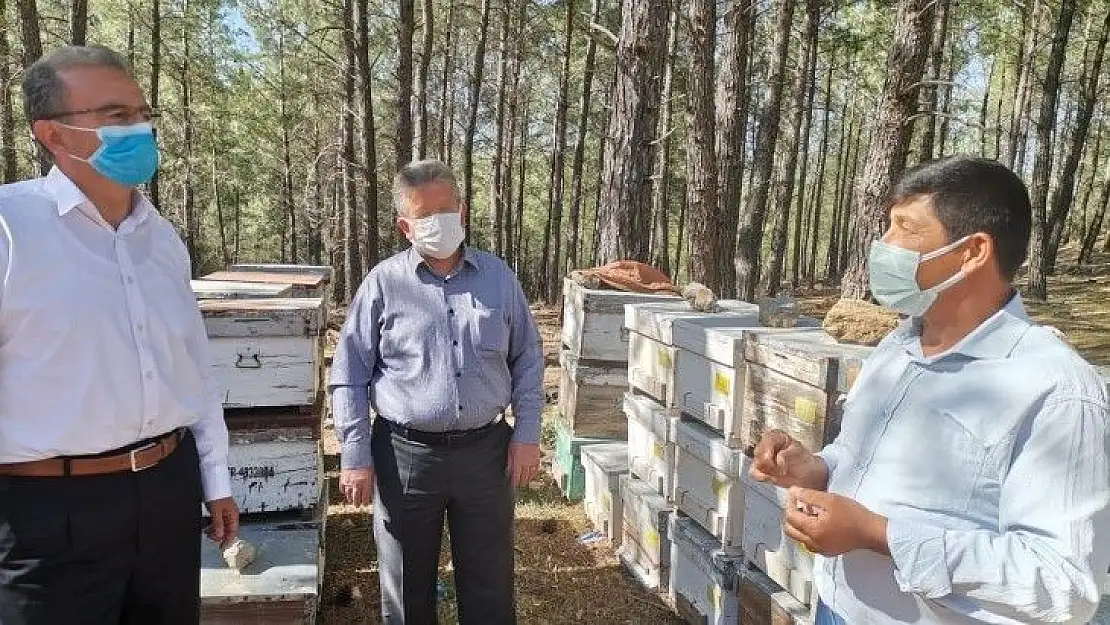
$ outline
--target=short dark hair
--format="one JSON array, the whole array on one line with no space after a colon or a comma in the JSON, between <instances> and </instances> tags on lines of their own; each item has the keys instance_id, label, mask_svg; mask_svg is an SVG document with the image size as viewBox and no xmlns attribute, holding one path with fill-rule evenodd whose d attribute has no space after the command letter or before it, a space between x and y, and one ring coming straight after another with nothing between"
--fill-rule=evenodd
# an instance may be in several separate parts
<instances>
[{"instance_id":1,"label":"short dark hair","mask_svg":"<svg viewBox=\"0 0 1110 625\"><path fill-rule=\"evenodd\" d=\"M977 233L986 233L993 239L999 269L1006 279L1012 279L1026 259L1030 237L1032 216L1031 204L1026 186L1014 172L995 160L962 156L952 156L919 164L906 172L891 194L890 205L894 206L917 196L928 196L931 207L952 241Z\"/></svg>"}]
</instances>

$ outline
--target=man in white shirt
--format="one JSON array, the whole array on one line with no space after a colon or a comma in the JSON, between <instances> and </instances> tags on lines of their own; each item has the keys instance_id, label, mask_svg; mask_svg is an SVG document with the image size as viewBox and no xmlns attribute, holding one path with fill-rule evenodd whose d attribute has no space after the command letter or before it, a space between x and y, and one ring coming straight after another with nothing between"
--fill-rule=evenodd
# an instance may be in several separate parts
<instances>
[{"instance_id":1,"label":"man in white shirt","mask_svg":"<svg viewBox=\"0 0 1110 625\"><path fill-rule=\"evenodd\" d=\"M211 514L210 538L225 544L237 533L238 511L231 497L227 461L228 437L219 396L208 362L206 334L191 290L189 257L174 229L135 187L151 180L159 160L151 125L153 114L124 60L108 49L68 46L36 62L24 75L24 105L35 138L52 156L56 167L44 178L0 187L0 622L5 625L136 624L198 623L201 502L206 502Z\"/></svg>"}]
</instances>

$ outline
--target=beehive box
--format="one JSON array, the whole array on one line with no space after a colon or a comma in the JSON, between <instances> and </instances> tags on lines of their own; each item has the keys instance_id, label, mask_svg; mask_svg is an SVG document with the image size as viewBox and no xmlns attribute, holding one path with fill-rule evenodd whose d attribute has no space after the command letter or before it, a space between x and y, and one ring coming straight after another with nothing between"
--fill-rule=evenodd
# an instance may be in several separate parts
<instances>
[{"instance_id":1,"label":"beehive box","mask_svg":"<svg viewBox=\"0 0 1110 625\"><path fill-rule=\"evenodd\" d=\"M716 538L724 551L735 554L742 553L744 520L745 490L739 476L747 471L751 461L738 450L729 448L722 438L698 422L684 421L677 425L675 460L674 499L679 511L690 517Z\"/></svg>"},{"instance_id":2,"label":"beehive box","mask_svg":"<svg viewBox=\"0 0 1110 625\"><path fill-rule=\"evenodd\" d=\"M802 604L759 570L748 568L740 580L740 598L741 616L739 622L745 625L813 625L814 621L815 609Z\"/></svg>"},{"instance_id":3,"label":"beehive box","mask_svg":"<svg viewBox=\"0 0 1110 625\"><path fill-rule=\"evenodd\" d=\"M563 350L560 356L560 417L576 436L622 439L626 436L626 423L621 411L621 399L627 387L627 370L622 363L595 362L591 363L581 361L568 350Z\"/></svg>"},{"instance_id":4,"label":"beehive box","mask_svg":"<svg viewBox=\"0 0 1110 625\"><path fill-rule=\"evenodd\" d=\"M584 508L587 516L598 530L604 533L616 547L620 545L622 514L619 477L628 473L628 447L624 442L618 443L596 444L583 447L581 453L585 476Z\"/></svg>"},{"instance_id":5,"label":"beehive box","mask_svg":"<svg viewBox=\"0 0 1110 625\"><path fill-rule=\"evenodd\" d=\"M254 269L231 269L212 273L201 277L201 280L233 281L268 284L288 284L292 286L291 297L321 298L327 300L331 273L329 268L321 269L310 267L298 267L282 265L276 267L261 265Z\"/></svg>"},{"instance_id":6,"label":"beehive box","mask_svg":"<svg viewBox=\"0 0 1110 625\"><path fill-rule=\"evenodd\" d=\"M240 527L239 536L258 547L258 558L240 573L227 567L217 546L206 538L202 538L200 584L202 625L301 625L315 623L323 562L320 523L272 522L257 523L245 522Z\"/></svg>"},{"instance_id":7,"label":"beehive box","mask_svg":"<svg viewBox=\"0 0 1110 625\"><path fill-rule=\"evenodd\" d=\"M312 510L320 500L320 486L318 472L320 457L318 434L311 428L265 427L246 429L229 428L229 443L228 464L233 496L242 514L269 513L297 510Z\"/></svg>"},{"instance_id":8,"label":"beehive box","mask_svg":"<svg viewBox=\"0 0 1110 625\"><path fill-rule=\"evenodd\" d=\"M274 406L306 406L315 404L321 387L323 368L323 344L321 333L324 327L324 306L319 298L279 298L247 300L201 300L199 304L208 335L212 365L221 388L224 406L231 408Z\"/></svg>"},{"instance_id":9,"label":"beehive box","mask_svg":"<svg viewBox=\"0 0 1110 625\"><path fill-rule=\"evenodd\" d=\"M564 279L564 303L562 333L562 343L579 360L626 362L628 357L628 337L623 328L624 304L631 303L682 301L678 296L631 293L622 291L599 289L588 289L569 279Z\"/></svg>"},{"instance_id":10,"label":"beehive box","mask_svg":"<svg viewBox=\"0 0 1110 625\"><path fill-rule=\"evenodd\" d=\"M275 273L316 273L324 277L325 281L330 282L333 276L333 267L325 265L276 264L260 264L241 263L231 265L229 269L233 271L261 271Z\"/></svg>"},{"instance_id":11,"label":"beehive box","mask_svg":"<svg viewBox=\"0 0 1110 625\"><path fill-rule=\"evenodd\" d=\"M583 499L585 492L585 472L581 456L581 451L584 447L596 444L613 443L613 439L575 436L562 421L556 423L556 452L552 464L553 475L563 494L569 501L579 501Z\"/></svg>"},{"instance_id":12,"label":"beehive box","mask_svg":"<svg viewBox=\"0 0 1110 625\"><path fill-rule=\"evenodd\" d=\"M744 342L746 365L742 423L743 447L750 454L766 429L780 429L786 431L811 451L819 451L839 433L839 400L852 386L871 348L839 344L825 332L803 332L753 333Z\"/></svg>"},{"instance_id":13,"label":"beehive box","mask_svg":"<svg viewBox=\"0 0 1110 625\"><path fill-rule=\"evenodd\" d=\"M654 398L668 408L676 405L675 372L679 361L683 356L675 346L674 326L681 321L690 325L707 327L748 326L758 323L758 307L747 303L728 300L720 302L721 311L716 313L702 313L695 311L684 300L679 302L632 304L626 306L624 324L629 333L628 356L629 384L633 388Z\"/></svg>"},{"instance_id":14,"label":"beehive box","mask_svg":"<svg viewBox=\"0 0 1110 625\"><path fill-rule=\"evenodd\" d=\"M206 280L191 280L191 287L197 300L210 299L242 299L281 298L290 297L293 289L291 284L269 284L234 281Z\"/></svg>"},{"instance_id":15,"label":"beehive box","mask_svg":"<svg viewBox=\"0 0 1110 625\"><path fill-rule=\"evenodd\" d=\"M628 425L628 437L627 446L630 473L653 486L657 492L673 502L675 439L679 417L650 398L629 392L625 394L623 405Z\"/></svg>"},{"instance_id":16,"label":"beehive box","mask_svg":"<svg viewBox=\"0 0 1110 625\"><path fill-rule=\"evenodd\" d=\"M675 514L670 525L671 549L671 564L669 589L671 600L681 618L688 623L703 623L707 625L736 625L740 615L739 594L740 579L745 569L744 559L742 555L729 554L721 550L717 540L691 519Z\"/></svg>"},{"instance_id":17,"label":"beehive box","mask_svg":"<svg viewBox=\"0 0 1110 625\"><path fill-rule=\"evenodd\" d=\"M623 564L648 590L665 591L669 580L670 554L671 549L668 528L669 520L672 510L667 501L648 484L629 475L620 477L620 488L622 504L622 539L618 554Z\"/></svg>"},{"instance_id":18,"label":"beehive box","mask_svg":"<svg viewBox=\"0 0 1110 625\"><path fill-rule=\"evenodd\" d=\"M788 491L770 484L759 482L751 478L745 473L741 479L746 490L745 503L745 523L743 531L743 550L749 561L801 603L810 605L813 593L813 554L802 545L786 535L783 530L784 512L788 499Z\"/></svg>"}]
</instances>

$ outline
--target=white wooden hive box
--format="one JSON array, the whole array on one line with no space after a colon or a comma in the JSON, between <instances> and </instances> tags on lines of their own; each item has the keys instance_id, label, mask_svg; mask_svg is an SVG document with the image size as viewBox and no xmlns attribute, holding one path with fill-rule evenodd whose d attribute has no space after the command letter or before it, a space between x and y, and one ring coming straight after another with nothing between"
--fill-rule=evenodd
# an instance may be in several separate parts
<instances>
[{"instance_id":1,"label":"white wooden hive box","mask_svg":"<svg viewBox=\"0 0 1110 625\"><path fill-rule=\"evenodd\" d=\"M583 502L587 516L598 530L604 533L616 547L620 545L621 535L622 511L620 492L620 476L628 473L628 448L626 442L590 445L582 448L581 453L585 476L585 494Z\"/></svg>"},{"instance_id":2,"label":"white wooden hive box","mask_svg":"<svg viewBox=\"0 0 1110 625\"><path fill-rule=\"evenodd\" d=\"M678 423L675 458L674 499L679 510L689 516L716 538L726 552L735 554L742 553L745 491L739 475L746 472L751 461L738 450L729 448L723 439L700 423L688 421Z\"/></svg>"},{"instance_id":3,"label":"white wooden hive box","mask_svg":"<svg viewBox=\"0 0 1110 625\"><path fill-rule=\"evenodd\" d=\"M637 395L629 392L624 395L623 407L628 423L628 453L629 469L632 474L649 484L669 501L673 501L675 439L679 416L648 397Z\"/></svg>"},{"instance_id":4,"label":"white wooden hive box","mask_svg":"<svg viewBox=\"0 0 1110 625\"><path fill-rule=\"evenodd\" d=\"M745 506L745 524L743 532L743 548L748 560L800 602L809 606L813 595L813 578L814 556L804 546L785 535L783 528L784 512L788 499L788 490L757 481L745 474L742 479L746 491Z\"/></svg>"},{"instance_id":5,"label":"white wooden hive box","mask_svg":"<svg viewBox=\"0 0 1110 625\"><path fill-rule=\"evenodd\" d=\"M668 525L672 509L666 500L656 492L652 486L627 474L620 477L623 521L622 526L622 539L618 554L622 562L646 588L653 590L665 590L669 579L670 541L668 535Z\"/></svg>"},{"instance_id":6,"label":"white wooden hive box","mask_svg":"<svg viewBox=\"0 0 1110 625\"><path fill-rule=\"evenodd\" d=\"M704 623L708 625L736 625L740 613L739 594L740 579L745 568L743 555L729 554L721 550L716 538L709 534L690 518L675 515L672 519L670 530L672 548L669 593L679 615L686 622Z\"/></svg>"},{"instance_id":7,"label":"white wooden hive box","mask_svg":"<svg viewBox=\"0 0 1110 625\"><path fill-rule=\"evenodd\" d=\"M290 297L293 289L291 284L273 284L233 281L211 280L191 280L191 287L197 300L212 299L242 299L281 298Z\"/></svg>"},{"instance_id":8,"label":"white wooden hive box","mask_svg":"<svg viewBox=\"0 0 1110 625\"><path fill-rule=\"evenodd\" d=\"M562 343L579 359L618 362L626 362L628 355L628 338L623 329L624 304L632 303L679 301L678 296L633 293L603 289L588 289L569 279L564 279L564 304L562 334Z\"/></svg>"}]
</instances>

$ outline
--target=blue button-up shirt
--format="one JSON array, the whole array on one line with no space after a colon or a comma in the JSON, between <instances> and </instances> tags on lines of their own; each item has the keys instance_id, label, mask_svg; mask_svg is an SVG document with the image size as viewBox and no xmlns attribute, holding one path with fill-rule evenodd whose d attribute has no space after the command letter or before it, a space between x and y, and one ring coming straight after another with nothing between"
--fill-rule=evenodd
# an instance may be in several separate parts
<instances>
[{"instance_id":1,"label":"blue button-up shirt","mask_svg":"<svg viewBox=\"0 0 1110 625\"><path fill-rule=\"evenodd\" d=\"M471 429L487 424L512 405L515 442L533 443L538 440L543 402L544 361L541 340L517 277L500 258L466 247L460 267L446 278L435 274L412 247L374 266L353 299L336 351L330 379L334 425L342 447L341 461L344 468L371 467L369 407L385 418L423 431L436 432Z\"/></svg>"},{"instance_id":2,"label":"blue button-up shirt","mask_svg":"<svg viewBox=\"0 0 1110 625\"><path fill-rule=\"evenodd\" d=\"M821 453L830 470L829 491L852 498L889 520L887 536L892 558L864 550L816 560L815 581L820 597L851 625L899 623L972 623L1087 622L1095 611L1110 560L1110 430L1106 388L1096 372L1050 331L1031 323L1018 296L947 353L924 357L917 326L906 322L876 348L847 399L841 435Z\"/></svg>"}]
</instances>

